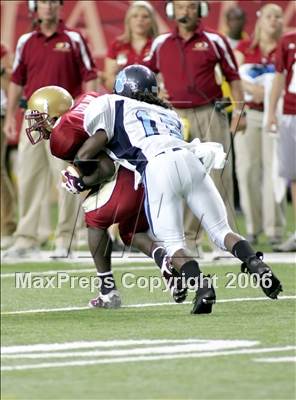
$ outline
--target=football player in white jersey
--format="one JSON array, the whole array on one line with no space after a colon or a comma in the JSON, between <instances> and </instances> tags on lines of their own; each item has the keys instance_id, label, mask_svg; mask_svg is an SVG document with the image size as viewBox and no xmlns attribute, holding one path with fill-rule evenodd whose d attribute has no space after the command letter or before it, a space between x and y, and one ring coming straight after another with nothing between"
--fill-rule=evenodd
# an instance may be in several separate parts
<instances>
[{"instance_id":1,"label":"football player in white jersey","mask_svg":"<svg viewBox=\"0 0 296 400\"><path fill-rule=\"evenodd\" d=\"M180 282L175 288L170 267L164 249L157 243L156 239L149 236L147 231L149 227L143 206L144 192L142 188L134 190L134 173L121 166L117 165L107 156L105 152L101 152L95 160L85 163L79 164L78 168L68 167L63 173L65 183L61 184L70 192L77 194L85 189L90 191L82 206L85 212L85 222L87 227L89 247L94 261L101 284L98 296L89 302L90 307L103 308L118 308L121 303L120 294L117 289L111 268L111 253L112 247L107 228L114 223L118 223L121 237L126 246L133 245L141 251L154 259L160 269L166 283L176 302L183 302L186 297L187 288L182 288ZM51 153L54 157L73 163L77 152L80 147L89 137L84 130L84 112L92 100L98 97L99 93L89 92L84 94L74 101L72 97L65 89L55 86L48 86L39 89L33 93L28 102L29 107L25 117L28 124L26 133L33 146L44 139L48 139ZM72 178L68 175L71 170Z\"/></svg>"},{"instance_id":2,"label":"football player in white jersey","mask_svg":"<svg viewBox=\"0 0 296 400\"><path fill-rule=\"evenodd\" d=\"M274 300L282 289L281 283L266 264L262 260L262 253L256 253L246 240L231 230L228 223L224 204L213 182L208 173L211 167L221 167L221 150L218 144L203 144L198 141L187 143L182 140L182 125L176 113L165 103L157 97L158 91L156 77L148 68L138 65L125 67L117 76L114 88L114 94L102 96L93 100L85 110L84 129L90 137L78 151L76 158L80 163L91 158L101 150L105 148L113 159L117 160L135 173L135 188L140 180L144 181L145 189L146 213L152 231L163 243L175 269L184 277L187 284L191 285L193 280L198 283L192 309L192 314L210 313L216 298L215 291L210 277L204 278L196 260L190 257L186 251L183 224L183 203L184 199L202 224L211 238L221 249L229 251L243 262L243 268L251 274L255 274L265 294Z\"/></svg>"}]
</instances>

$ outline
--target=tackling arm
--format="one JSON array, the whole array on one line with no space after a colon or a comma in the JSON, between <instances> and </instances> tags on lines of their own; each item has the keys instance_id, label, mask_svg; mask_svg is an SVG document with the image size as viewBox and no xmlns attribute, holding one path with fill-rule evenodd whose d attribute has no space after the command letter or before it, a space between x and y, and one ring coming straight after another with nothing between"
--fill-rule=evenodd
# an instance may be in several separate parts
<instances>
[{"instance_id":1,"label":"tackling arm","mask_svg":"<svg viewBox=\"0 0 296 400\"><path fill-rule=\"evenodd\" d=\"M83 181L86 186L90 187L98 184L98 183L110 178L115 171L114 165L107 155L103 154L98 155L103 149L107 143L108 139L106 134L104 130L98 130L95 134L85 141L77 153L74 160L74 165L79 168L83 177ZM94 169L91 173L87 173L90 164L95 165ZM110 163L112 163L112 169L110 172Z\"/></svg>"}]
</instances>

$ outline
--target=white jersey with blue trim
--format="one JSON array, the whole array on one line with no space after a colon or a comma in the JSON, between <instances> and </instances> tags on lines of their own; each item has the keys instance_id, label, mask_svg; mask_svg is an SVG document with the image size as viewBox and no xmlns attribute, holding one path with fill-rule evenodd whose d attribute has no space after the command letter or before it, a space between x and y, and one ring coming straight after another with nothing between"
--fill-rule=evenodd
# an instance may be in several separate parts
<instances>
[{"instance_id":1,"label":"white jersey with blue trim","mask_svg":"<svg viewBox=\"0 0 296 400\"><path fill-rule=\"evenodd\" d=\"M172 110L114 94L111 95L107 94L93 100L85 111L84 128L89 135L93 135L100 129L104 130L108 137L108 147L110 155L115 159L128 161L123 164L128 168L132 170L137 170L141 175L148 161L164 150L169 148L186 146L186 142L183 141L182 124L176 112Z\"/></svg>"},{"instance_id":2,"label":"white jersey with blue trim","mask_svg":"<svg viewBox=\"0 0 296 400\"><path fill-rule=\"evenodd\" d=\"M212 168L217 169L223 168L225 161L225 155L222 144L216 143L200 143L199 139L195 139L190 143L186 143L183 139L183 127L180 119L175 111L158 106L114 94L110 95L109 94L93 99L85 111L84 122L84 130L91 136L95 134L100 129L106 132L108 139L108 143L105 150L113 160L117 160L121 165L135 172L135 187L136 189L149 160L168 149L185 147L202 160L208 173Z\"/></svg>"}]
</instances>

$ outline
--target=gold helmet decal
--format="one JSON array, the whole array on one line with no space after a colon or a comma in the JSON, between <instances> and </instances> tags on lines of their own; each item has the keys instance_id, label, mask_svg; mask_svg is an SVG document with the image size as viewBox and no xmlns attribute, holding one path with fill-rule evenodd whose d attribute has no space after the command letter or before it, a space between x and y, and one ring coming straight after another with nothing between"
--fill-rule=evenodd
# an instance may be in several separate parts
<instances>
[{"instance_id":1,"label":"gold helmet decal","mask_svg":"<svg viewBox=\"0 0 296 400\"><path fill-rule=\"evenodd\" d=\"M32 144L36 144L43 139L49 139L50 133L52 129L53 125L57 118L61 117L64 114L73 106L74 102L72 97L68 91L58 86L46 86L35 91L30 98L28 102L28 109L25 116L28 126L26 132Z\"/></svg>"}]
</instances>

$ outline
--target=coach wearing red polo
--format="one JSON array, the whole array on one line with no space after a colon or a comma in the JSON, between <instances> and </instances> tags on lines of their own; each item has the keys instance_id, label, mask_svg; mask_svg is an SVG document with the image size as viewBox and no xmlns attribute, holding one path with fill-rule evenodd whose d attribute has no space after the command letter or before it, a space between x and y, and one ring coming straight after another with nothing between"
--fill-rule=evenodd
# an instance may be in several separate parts
<instances>
[{"instance_id":1,"label":"coach wearing red polo","mask_svg":"<svg viewBox=\"0 0 296 400\"><path fill-rule=\"evenodd\" d=\"M87 90L95 89L95 84L97 75L95 67L86 44L80 33L66 27L59 19L59 12L63 1L35 1L38 23L36 29L20 37L17 44L12 76L8 93L8 104L4 129L7 136L12 137L16 136L15 115L19 100L22 95L28 100L34 91L44 86L55 85L63 87L69 91L74 98L82 93L82 82L87 82ZM33 147L25 133L23 124L18 151L19 221L15 235L16 239L14 246L7 251L6 256L17 257L22 257L39 250L40 240L39 223L42 206L48 204L51 188L51 178L53 177L58 188L60 184L60 171L66 166L61 160L53 159L50 153L49 144L44 140ZM73 232L78 205L78 200L60 188L59 193L59 210L57 230L55 235L56 255L66 256Z\"/></svg>"},{"instance_id":2,"label":"coach wearing red polo","mask_svg":"<svg viewBox=\"0 0 296 400\"><path fill-rule=\"evenodd\" d=\"M170 16L176 20L176 27L173 32L159 36L152 45L152 51L146 65L156 72L160 72L162 76L166 94L168 99L173 105L180 116L189 122L190 140L198 137L202 141L213 141L222 143L226 153L230 147L230 131L226 113L222 111L218 111L215 105L222 97L221 84L222 73L230 84L235 105L233 114L232 129L234 130L239 118L241 111L243 96L236 63L233 53L227 41L222 35L204 28L201 22L201 17L206 15L207 2L191 1L182 1L168 2ZM231 225L234 225L232 170L231 161L228 156L228 162L221 178L221 171L213 174L214 181L224 200L228 211L228 217ZM191 213L185 213L185 228L188 245L193 250L197 232L198 226ZM240 129L244 128L245 122L244 116L240 121Z\"/></svg>"}]
</instances>

